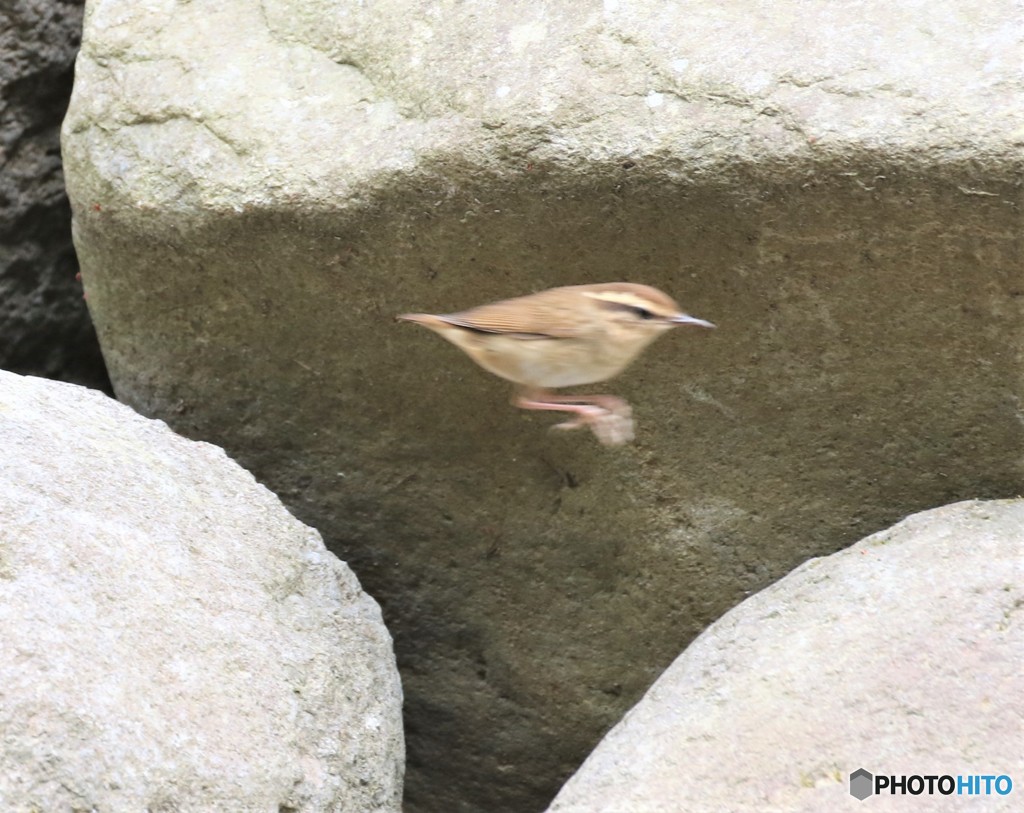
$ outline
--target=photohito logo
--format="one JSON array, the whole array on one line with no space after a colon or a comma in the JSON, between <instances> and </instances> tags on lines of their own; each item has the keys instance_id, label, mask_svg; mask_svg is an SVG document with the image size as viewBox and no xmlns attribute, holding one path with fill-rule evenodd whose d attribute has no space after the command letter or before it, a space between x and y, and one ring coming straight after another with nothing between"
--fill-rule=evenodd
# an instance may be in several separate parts
<instances>
[{"instance_id":1,"label":"photohito logo","mask_svg":"<svg viewBox=\"0 0 1024 813\"><path fill-rule=\"evenodd\" d=\"M1011 793L1013 786L1012 779L1007 775L887 775L881 774L875 775L862 768L850 773L850 794L861 801L872 795L880 795L888 792L889 795L935 795L933 794L983 796L995 794L1001 796Z\"/></svg>"}]
</instances>

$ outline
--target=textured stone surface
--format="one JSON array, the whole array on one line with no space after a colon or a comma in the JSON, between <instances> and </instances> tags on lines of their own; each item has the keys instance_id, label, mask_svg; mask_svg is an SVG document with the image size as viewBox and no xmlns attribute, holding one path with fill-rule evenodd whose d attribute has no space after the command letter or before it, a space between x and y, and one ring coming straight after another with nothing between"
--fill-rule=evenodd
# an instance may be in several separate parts
<instances>
[{"instance_id":1,"label":"textured stone surface","mask_svg":"<svg viewBox=\"0 0 1024 813\"><path fill-rule=\"evenodd\" d=\"M382 604L403 670L409 755L408 810L540 810L598 741L696 634L728 608L811 556L829 553L916 510L966 497L1014 495L1022 477L1022 92L1019 15L1013 2L855 3L468 2L134 2L92 3L64 142L80 257L94 315L119 397L187 434L221 443L321 532ZM512 410L506 389L437 338L389 320L402 311L447 311L548 286L620 279L655 284L720 330L665 337L611 389L632 401L639 439L613 452L581 434L549 435L554 418Z\"/></svg>"},{"instance_id":2,"label":"textured stone surface","mask_svg":"<svg viewBox=\"0 0 1024 813\"><path fill-rule=\"evenodd\" d=\"M8 0L0 6L0 368L66 380L109 391L110 384L76 276L78 268L71 237L71 214L65 191L60 156L59 131L71 91L74 58L78 48L82 22L83 0Z\"/></svg>"},{"instance_id":3,"label":"textured stone surface","mask_svg":"<svg viewBox=\"0 0 1024 813\"><path fill-rule=\"evenodd\" d=\"M325 549L318 534L289 515L277 499L214 446L189 442L93 390L0 372L0 642L0 808L6 811L121 810L180 811L398 811L403 761L400 688L390 641L376 604L362 590L349 569Z\"/></svg>"},{"instance_id":4,"label":"textured stone surface","mask_svg":"<svg viewBox=\"0 0 1024 813\"><path fill-rule=\"evenodd\" d=\"M888 810L954 809L1019 810L1019 779L1024 769L1024 500L1000 502L966 502L920 513L837 554L809 562L718 620L667 670L638 705L607 736L553 802L549 813L657 813L661 811L814 811L850 809L849 774L861 768L885 775L1009 775L1015 785L1010 795L955 799L908 795L876 800Z\"/></svg>"}]
</instances>

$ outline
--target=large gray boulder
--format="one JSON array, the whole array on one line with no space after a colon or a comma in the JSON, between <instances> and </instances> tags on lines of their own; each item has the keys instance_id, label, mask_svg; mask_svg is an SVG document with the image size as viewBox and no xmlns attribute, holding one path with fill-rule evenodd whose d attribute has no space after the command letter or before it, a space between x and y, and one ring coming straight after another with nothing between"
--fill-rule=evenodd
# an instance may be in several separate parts
<instances>
[{"instance_id":1,"label":"large gray boulder","mask_svg":"<svg viewBox=\"0 0 1024 813\"><path fill-rule=\"evenodd\" d=\"M60 128L71 93L74 61L80 42L84 0L5 0L0 6L0 368L62 379L109 390L110 386L94 330L83 298L71 233L71 213L64 185L60 152Z\"/></svg>"},{"instance_id":2,"label":"large gray boulder","mask_svg":"<svg viewBox=\"0 0 1024 813\"><path fill-rule=\"evenodd\" d=\"M810 562L737 607L703 633L658 680L640 703L610 732L556 798L548 813L803 812L852 809L850 775L862 770L884 776L1009 776L1009 784L977 781L977 796L958 799L995 811L1019 811L1024 750L1024 500L1000 502L966 502L918 514L842 552ZM899 793L874 802L889 811L949 810L951 781L934 779L932 794Z\"/></svg>"},{"instance_id":3,"label":"large gray boulder","mask_svg":"<svg viewBox=\"0 0 1024 813\"><path fill-rule=\"evenodd\" d=\"M812 556L830 553L918 509L966 497L1008 496L1020 488L1022 427L1022 134L1021 19L1012 0L841 3L475 2L281 0L178 4L109 0L91 5L63 142L86 290L119 398L188 435L222 444L323 535L382 604L403 670L409 754L408 810L540 810L598 741L696 634L728 608ZM551 416L521 414L508 405L507 389L432 334L390 322L401 311L448 311L553 285L623 279L657 285L720 330L665 337L612 390L633 402L638 442L609 451L584 434L548 434Z\"/></svg>"},{"instance_id":4,"label":"large gray boulder","mask_svg":"<svg viewBox=\"0 0 1024 813\"><path fill-rule=\"evenodd\" d=\"M325 549L317 533L294 519L269 492L213 445L190 442L93 390L0 372L0 732L0 809L7 811L352 811L397 812L400 808L403 761L401 690L389 639L377 606L345 565Z\"/></svg>"}]
</instances>

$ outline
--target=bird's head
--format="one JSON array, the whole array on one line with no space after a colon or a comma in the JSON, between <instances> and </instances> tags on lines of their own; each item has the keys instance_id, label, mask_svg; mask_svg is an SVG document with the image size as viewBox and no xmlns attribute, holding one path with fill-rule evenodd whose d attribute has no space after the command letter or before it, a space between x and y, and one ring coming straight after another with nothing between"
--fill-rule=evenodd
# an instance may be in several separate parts
<instances>
[{"instance_id":1,"label":"bird's head","mask_svg":"<svg viewBox=\"0 0 1024 813\"><path fill-rule=\"evenodd\" d=\"M682 325L692 325L714 329L714 323L685 314L673 299L663 292L650 286L630 283L612 283L607 285L589 286L581 292L599 307L621 342L644 346L666 330Z\"/></svg>"}]
</instances>

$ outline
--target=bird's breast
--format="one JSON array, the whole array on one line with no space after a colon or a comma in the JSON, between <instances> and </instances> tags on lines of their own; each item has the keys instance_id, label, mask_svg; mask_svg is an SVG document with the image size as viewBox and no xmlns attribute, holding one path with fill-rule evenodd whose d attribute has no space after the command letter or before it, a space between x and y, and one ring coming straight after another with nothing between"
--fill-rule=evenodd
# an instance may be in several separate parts
<instances>
[{"instance_id":1,"label":"bird's breast","mask_svg":"<svg viewBox=\"0 0 1024 813\"><path fill-rule=\"evenodd\" d=\"M615 376L629 361L603 353L584 338L526 338L495 335L497 336L478 336L476 352L466 351L484 368L496 375L516 383L533 387L556 388L584 385L602 381Z\"/></svg>"}]
</instances>

